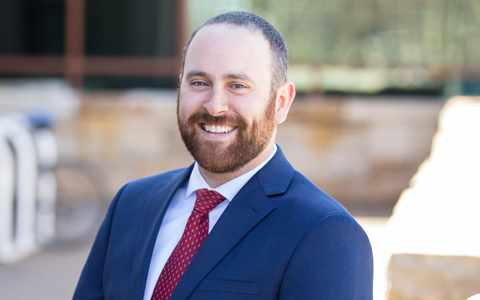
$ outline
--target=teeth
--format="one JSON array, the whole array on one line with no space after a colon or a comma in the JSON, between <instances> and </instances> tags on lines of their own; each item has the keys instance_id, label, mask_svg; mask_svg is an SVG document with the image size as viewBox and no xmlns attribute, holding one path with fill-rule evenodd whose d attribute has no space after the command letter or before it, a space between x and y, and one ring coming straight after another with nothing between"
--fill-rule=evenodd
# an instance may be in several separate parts
<instances>
[{"instance_id":1,"label":"teeth","mask_svg":"<svg viewBox=\"0 0 480 300\"><path fill-rule=\"evenodd\" d=\"M224 126L206 125L204 124L202 128L208 132L219 133L226 133L231 131L235 128L231 126Z\"/></svg>"}]
</instances>

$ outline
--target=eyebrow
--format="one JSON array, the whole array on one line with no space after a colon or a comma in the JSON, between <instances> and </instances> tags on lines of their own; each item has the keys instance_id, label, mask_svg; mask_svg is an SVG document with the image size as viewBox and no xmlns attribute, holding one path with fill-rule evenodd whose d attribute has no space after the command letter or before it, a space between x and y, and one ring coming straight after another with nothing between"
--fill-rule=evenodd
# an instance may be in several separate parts
<instances>
[{"instance_id":1,"label":"eyebrow","mask_svg":"<svg viewBox=\"0 0 480 300\"><path fill-rule=\"evenodd\" d=\"M250 82L254 82L251 77L250 77L247 75L242 73L238 74L231 74L231 73L223 76L224 79L236 79L245 80Z\"/></svg>"},{"instance_id":2,"label":"eyebrow","mask_svg":"<svg viewBox=\"0 0 480 300\"><path fill-rule=\"evenodd\" d=\"M198 76L207 78L209 77L206 72L194 70L193 70L189 72L188 71L186 78L187 80L192 78L193 77Z\"/></svg>"}]
</instances>

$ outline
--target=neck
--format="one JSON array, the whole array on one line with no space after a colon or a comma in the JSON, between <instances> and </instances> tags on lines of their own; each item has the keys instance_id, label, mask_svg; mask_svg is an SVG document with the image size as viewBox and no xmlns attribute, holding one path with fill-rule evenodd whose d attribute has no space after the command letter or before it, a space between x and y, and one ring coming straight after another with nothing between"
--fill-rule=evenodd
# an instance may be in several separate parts
<instances>
[{"instance_id":1,"label":"neck","mask_svg":"<svg viewBox=\"0 0 480 300\"><path fill-rule=\"evenodd\" d=\"M216 188L231 180L235 179L235 178L244 174L250 171L259 165L265 160L267 159L272 152L274 148L274 139L272 139L264 150L260 154L245 165L239 169L233 172L225 173L213 173L208 171L204 169L199 165L199 171L211 188Z\"/></svg>"}]
</instances>

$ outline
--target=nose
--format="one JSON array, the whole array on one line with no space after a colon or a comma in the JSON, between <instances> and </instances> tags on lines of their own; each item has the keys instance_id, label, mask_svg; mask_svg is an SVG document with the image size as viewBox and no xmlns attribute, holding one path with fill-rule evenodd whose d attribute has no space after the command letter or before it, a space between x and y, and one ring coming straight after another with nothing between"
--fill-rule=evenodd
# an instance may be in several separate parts
<instances>
[{"instance_id":1,"label":"nose","mask_svg":"<svg viewBox=\"0 0 480 300\"><path fill-rule=\"evenodd\" d=\"M228 101L227 97L225 93L221 88L215 87L212 91L208 98L205 102L203 106L207 111L210 115L215 116L221 115L227 112L228 110Z\"/></svg>"}]
</instances>

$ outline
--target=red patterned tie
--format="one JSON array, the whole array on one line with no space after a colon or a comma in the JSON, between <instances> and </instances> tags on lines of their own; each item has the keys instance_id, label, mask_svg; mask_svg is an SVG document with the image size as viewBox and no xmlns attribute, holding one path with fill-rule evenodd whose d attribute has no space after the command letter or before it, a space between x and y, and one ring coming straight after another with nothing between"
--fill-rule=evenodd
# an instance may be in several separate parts
<instances>
[{"instance_id":1,"label":"red patterned tie","mask_svg":"<svg viewBox=\"0 0 480 300\"><path fill-rule=\"evenodd\" d=\"M208 235L209 223L209 212L226 199L222 195L214 191L204 189L196 190L196 200L194 208L187 222L183 235L167 261L159 277L152 295L151 300L169 300L178 282L192 259Z\"/></svg>"}]
</instances>

